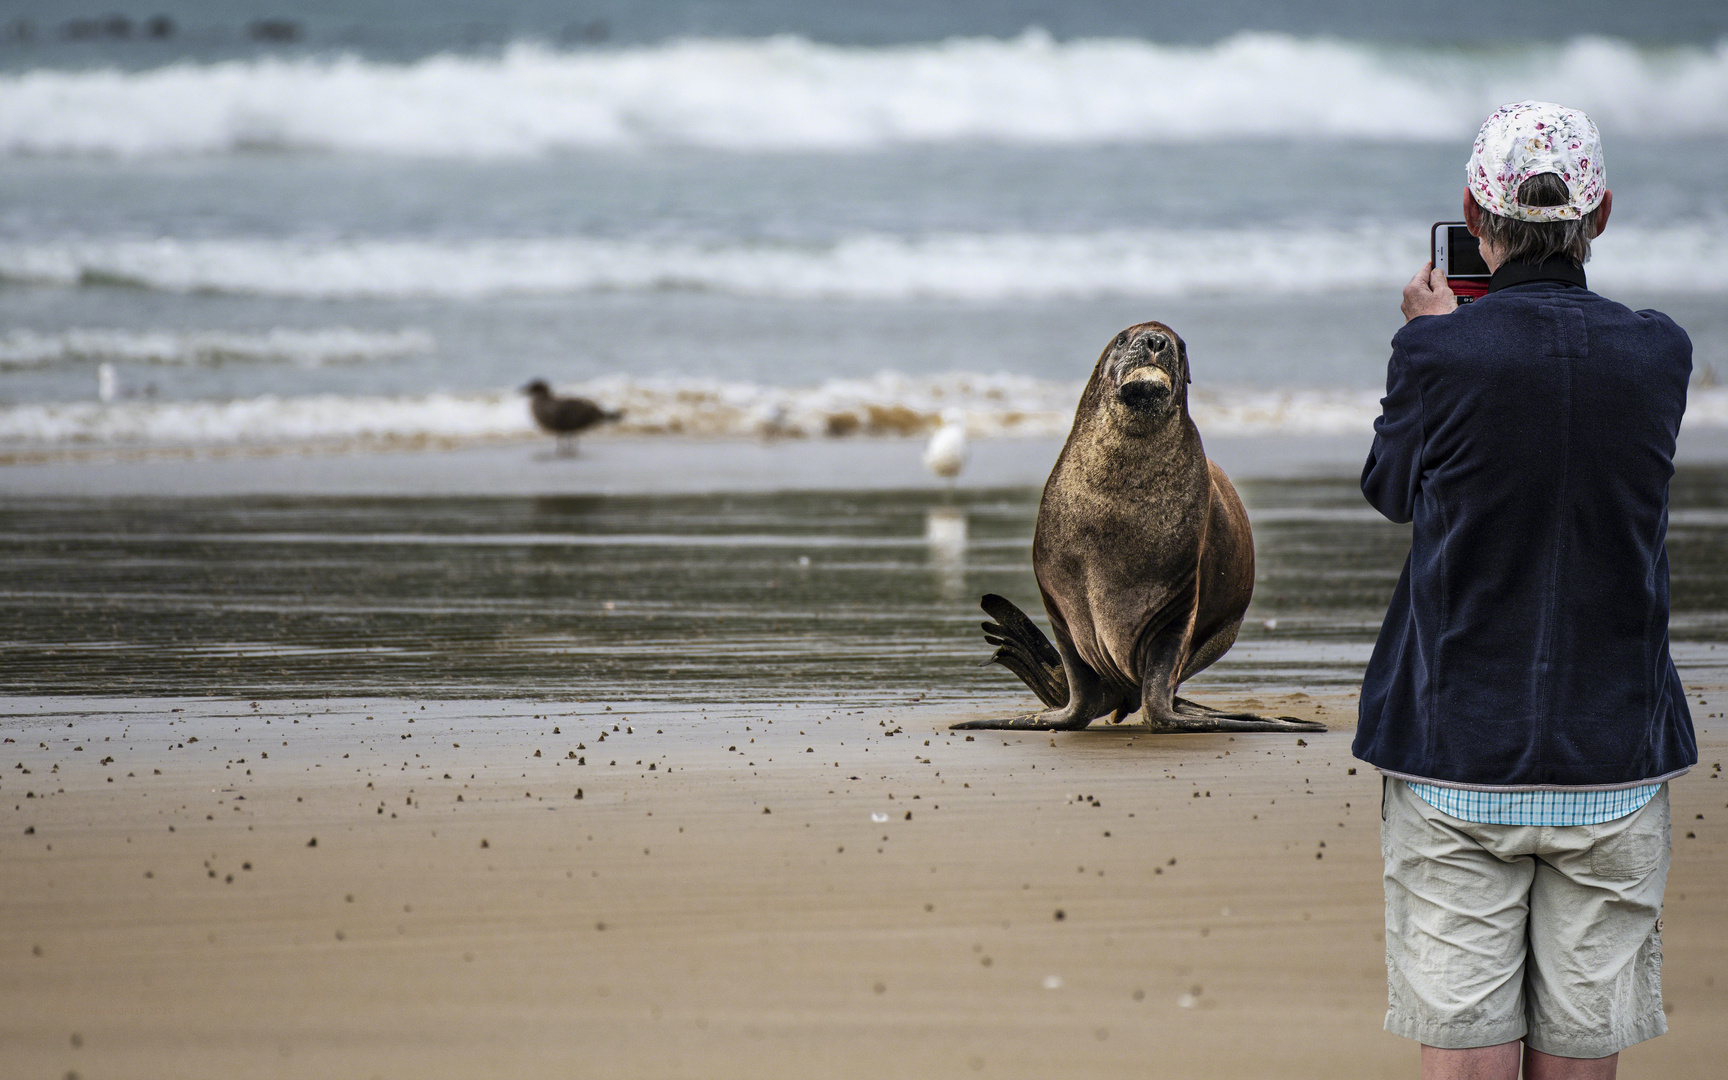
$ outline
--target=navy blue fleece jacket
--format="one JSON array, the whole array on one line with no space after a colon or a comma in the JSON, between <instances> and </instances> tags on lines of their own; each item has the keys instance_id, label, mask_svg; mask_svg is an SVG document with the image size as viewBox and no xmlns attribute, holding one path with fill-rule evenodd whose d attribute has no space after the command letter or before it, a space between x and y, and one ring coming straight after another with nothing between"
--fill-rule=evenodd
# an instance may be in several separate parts
<instances>
[{"instance_id":1,"label":"navy blue fleece jacket","mask_svg":"<svg viewBox=\"0 0 1728 1080\"><path fill-rule=\"evenodd\" d=\"M1354 753L1389 772L1477 787L1614 786L1671 775L1697 762L1694 731L1668 644L1669 570L1665 547L1672 462L1691 368L1691 341L1665 314L1630 310L1589 291L1577 266L1503 267L1488 295L1447 315L1416 317L1395 334L1382 412L1360 486L1369 503L1393 522L1413 522L1412 545L1364 678Z\"/></svg>"}]
</instances>

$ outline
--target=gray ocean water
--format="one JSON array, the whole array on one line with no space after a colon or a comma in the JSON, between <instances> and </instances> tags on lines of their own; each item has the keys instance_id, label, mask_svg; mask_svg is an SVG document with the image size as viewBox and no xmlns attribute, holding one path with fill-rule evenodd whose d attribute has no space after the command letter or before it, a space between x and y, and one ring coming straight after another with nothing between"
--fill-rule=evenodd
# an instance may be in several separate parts
<instances>
[{"instance_id":1,"label":"gray ocean water","mask_svg":"<svg viewBox=\"0 0 1728 1080\"><path fill-rule=\"evenodd\" d=\"M1210 421L1261 434L1367 436L1402 284L1422 261L1428 225L1457 215L1469 136L1494 104L1531 95L1586 107L1603 127L1617 209L1591 266L1592 284L1629 304L1666 309L1694 334L1699 374L1688 424L1728 424L1728 398L1709 384L1728 367L1728 8L1705 0L1405 8L1348 2L803 4L682 0L628 3L178 3L129 10L21 0L0 17L0 493L19 462L229 450L324 453L370 437L449 444L530 435L517 387L530 377L630 401L654 431L752 436L769 420L821 436L841 408L912 416L904 434L956 401L984 420L1037 413L1051 436L1101 346L1125 324L1158 317L1184 334ZM0 497L0 692L97 694L553 696L890 701L1013 692L1006 674L982 667L976 597L995 590L1036 610L1028 556L1036 489L933 491L887 476L878 491L531 498ZM1282 481L1237 477L1255 517L1261 581L1240 643L1195 691L1345 686L1357 679L1402 558L1407 533L1372 517L1346 476ZM1674 498L1675 639L1684 666L1728 640L1724 475L1704 466L1683 470Z\"/></svg>"},{"instance_id":2,"label":"gray ocean water","mask_svg":"<svg viewBox=\"0 0 1728 1080\"><path fill-rule=\"evenodd\" d=\"M744 396L882 374L1024 377L1067 390L1119 327L1159 317L1188 338L1200 384L1225 394L1275 390L1371 392L1380 385L1399 286L1422 261L1429 224L1458 215L1463 159L1478 119L1501 99L1554 95L1593 110L1605 132L1617 212L1591 271L1603 292L1670 312L1694 333L1701 369L1728 366L1728 14L1704 0L1412 11L1351 3L1025 4L810 5L669 0L636 4L182 4L100 16L60 3L24 2L0 27L0 443L27 446L329 439L357 432L388 402L405 434L457 435L498 426L474 401L504 402L525 379L651 395L672 413L679 390L725 384ZM304 419L272 429L254 404L295 400ZM101 391L127 411L73 412ZM197 403L198 418L163 416L161 403Z\"/></svg>"}]
</instances>

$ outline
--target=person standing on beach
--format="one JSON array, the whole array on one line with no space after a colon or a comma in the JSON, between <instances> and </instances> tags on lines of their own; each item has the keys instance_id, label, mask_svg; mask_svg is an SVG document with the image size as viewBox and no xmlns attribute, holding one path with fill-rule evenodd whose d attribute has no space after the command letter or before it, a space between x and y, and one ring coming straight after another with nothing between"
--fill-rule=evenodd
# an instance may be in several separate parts
<instances>
[{"instance_id":1,"label":"person standing on beach","mask_svg":"<svg viewBox=\"0 0 1728 1080\"><path fill-rule=\"evenodd\" d=\"M1582 266L1611 213L1598 130L1581 111L1527 100L1501 107L1482 125L1467 166L1464 218L1492 272L1487 296L1460 307L1444 276L1427 265L1402 291L1406 324L1394 337L1383 407L1360 486L1369 503L1393 522L1413 522L1411 548L1363 680L1354 754L1383 772L1383 839L1389 1005L1385 1029L1420 1042L1423 1078L1614 1078L1620 1049L1666 1031L1660 988L1662 905L1671 845L1667 782L1697 762L1695 732L1668 645L1669 569L1665 548L1669 485L1691 366L1691 341L1665 314L1631 310L1589 291Z\"/></svg>"}]
</instances>

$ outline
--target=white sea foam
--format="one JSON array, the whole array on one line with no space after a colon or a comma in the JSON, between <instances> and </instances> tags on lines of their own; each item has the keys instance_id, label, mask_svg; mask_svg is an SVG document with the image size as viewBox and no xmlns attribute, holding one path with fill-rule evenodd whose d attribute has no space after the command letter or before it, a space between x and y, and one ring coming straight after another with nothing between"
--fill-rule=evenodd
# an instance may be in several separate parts
<instances>
[{"instance_id":1,"label":"white sea foam","mask_svg":"<svg viewBox=\"0 0 1728 1080\"><path fill-rule=\"evenodd\" d=\"M1011 40L971 39L877 48L829 46L791 37L745 40L687 40L655 46L567 52L521 43L493 56L437 56L403 66L342 57L186 63L140 72L38 70L0 77L0 154L166 155L270 148L486 158L586 147L693 146L727 149L866 149L897 144L979 140L1047 145L1271 136L1454 141L1469 134L1499 102L1536 95L1581 106L1610 132L1728 134L1728 45L1650 49L1611 39L1585 38L1508 53L1396 47L1248 32L1209 46L1172 46L1134 39L1056 41L1031 30Z\"/></svg>"},{"instance_id":2,"label":"white sea foam","mask_svg":"<svg viewBox=\"0 0 1728 1080\"><path fill-rule=\"evenodd\" d=\"M885 372L871 379L835 379L813 387L791 388L703 380L610 378L559 388L625 411L624 421L607 429L624 433L736 437L802 437L855 434L914 434L936 425L945 406L966 408L978 434L1042 434L1066 428L1080 387L1018 376L957 374L916 378ZM230 401L37 403L0 408L0 446L14 449L77 446L178 447L386 442L458 442L529 437L535 432L523 397L514 389L467 395L441 393L418 397L268 396Z\"/></svg>"},{"instance_id":3,"label":"white sea foam","mask_svg":"<svg viewBox=\"0 0 1728 1080\"><path fill-rule=\"evenodd\" d=\"M1008 375L956 374L919 378L888 372L866 379L835 379L813 386L791 388L694 380L610 378L562 388L625 411L624 420L601 430L601 437L639 435L734 438L808 438L921 435L939 426L944 409L960 409L972 437L1059 436L1069 429L1082 384ZM245 447L289 450L304 446L453 445L536 437L522 397L512 390L392 398L325 395L214 401L28 404L0 408L0 450L7 454L105 448L182 449ZM1206 436L1367 434L1379 412L1379 390L1273 390L1194 387L1189 410ZM1685 421L1689 427L1728 427L1728 388L1693 388Z\"/></svg>"},{"instance_id":4,"label":"white sea foam","mask_svg":"<svg viewBox=\"0 0 1728 1080\"><path fill-rule=\"evenodd\" d=\"M308 367L426 354L434 347L434 338L424 330L364 331L339 326L310 330L278 328L259 333L161 330L139 331L92 328L49 333L21 330L0 332L0 369L50 366L67 363L118 362L181 365L207 365L231 362L263 362L290 363Z\"/></svg>"},{"instance_id":5,"label":"white sea foam","mask_svg":"<svg viewBox=\"0 0 1728 1080\"><path fill-rule=\"evenodd\" d=\"M179 239L0 243L0 282L72 285L101 281L172 292L212 292L321 299L420 297L469 300L509 294L555 294L626 290L700 290L763 298L893 300L928 297L975 301L1107 295L1170 296L1243 290L1304 294L1401 285L1426 258L1426 222L1356 228L1144 229L1075 234L950 233L913 237L861 232L829 243L798 245L747 240L706 243L685 240L569 238L452 240L402 239L343 240ZM1728 221L1697 221L1652 228L1618 223L1600 242L1591 280L1605 287L1705 293L1728 291ZM370 341L364 348L407 348L416 341ZM339 341L308 351L340 352Z\"/></svg>"},{"instance_id":6,"label":"white sea foam","mask_svg":"<svg viewBox=\"0 0 1728 1080\"><path fill-rule=\"evenodd\" d=\"M188 448L234 446L291 447L310 444L417 442L431 440L478 441L529 430L520 401L509 401L502 394L485 397L434 395L411 399L366 398L325 395L285 398L270 395L234 401L203 401L29 404L0 409L0 446L15 450L77 446L98 447Z\"/></svg>"}]
</instances>

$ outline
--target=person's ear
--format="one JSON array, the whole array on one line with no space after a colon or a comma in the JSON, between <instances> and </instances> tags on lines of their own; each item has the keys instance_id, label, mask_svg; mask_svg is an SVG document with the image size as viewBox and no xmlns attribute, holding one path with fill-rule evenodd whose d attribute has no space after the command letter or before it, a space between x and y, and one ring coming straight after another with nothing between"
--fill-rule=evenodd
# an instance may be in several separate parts
<instances>
[{"instance_id":1,"label":"person's ear","mask_svg":"<svg viewBox=\"0 0 1728 1080\"><path fill-rule=\"evenodd\" d=\"M1482 210L1470 191L1467 187L1464 191L1462 210L1467 229L1471 235L1480 238L1481 234L1480 224Z\"/></svg>"},{"instance_id":2,"label":"person's ear","mask_svg":"<svg viewBox=\"0 0 1728 1080\"><path fill-rule=\"evenodd\" d=\"M1595 231L1592 240L1604 231L1608 222L1612 205L1612 190L1605 190L1602 200L1596 211Z\"/></svg>"}]
</instances>

